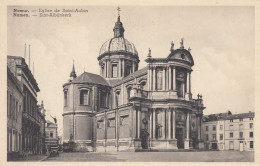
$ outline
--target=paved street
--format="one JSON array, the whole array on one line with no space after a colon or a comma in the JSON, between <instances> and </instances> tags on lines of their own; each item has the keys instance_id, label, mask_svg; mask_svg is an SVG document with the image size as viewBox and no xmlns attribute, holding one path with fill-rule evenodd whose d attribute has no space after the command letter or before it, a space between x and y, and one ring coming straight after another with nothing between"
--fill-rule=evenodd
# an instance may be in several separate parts
<instances>
[{"instance_id":1,"label":"paved street","mask_svg":"<svg viewBox=\"0 0 260 166\"><path fill-rule=\"evenodd\" d=\"M95 162L93 161L102 162L162 162L166 161L171 162L254 162L254 152L250 152L228 151L203 151L201 152L121 152L99 153L89 152L83 153L85 152L79 153L80 152L68 153L60 153L60 157L51 157L46 160L52 162L59 161L64 161L73 162L78 161Z\"/></svg>"}]
</instances>

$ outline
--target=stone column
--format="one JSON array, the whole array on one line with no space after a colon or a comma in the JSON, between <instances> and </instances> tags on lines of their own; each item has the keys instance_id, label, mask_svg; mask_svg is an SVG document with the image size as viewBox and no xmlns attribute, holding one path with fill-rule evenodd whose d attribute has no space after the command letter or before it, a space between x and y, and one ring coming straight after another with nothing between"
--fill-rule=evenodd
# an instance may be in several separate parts
<instances>
[{"instance_id":1,"label":"stone column","mask_svg":"<svg viewBox=\"0 0 260 166\"><path fill-rule=\"evenodd\" d=\"M183 94L183 98L185 98L185 86L183 82L182 84L182 88Z\"/></svg>"},{"instance_id":2,"label":"stone column","mask_svg":"<svg viewBox=\"0 0 260 166\"><path fill-rule=\"evenodd\" d=\"M197 123L198 127L198 140L202 139L201 138L200 134L201 130L200 132L201 128L200 130L201 125L200 121L200 117L197 117L197 119L198 125Z\"/></svg>"},{"instance_id":3,"label":"stone column","mask_svg":"<svg viewBox=\"0 0 260 166\"><path fill-rule=\"evenodd\" d=\"M124 95L125 88L123 83L121 86L121 93L120 91L121 97L121 103L122 105L125 104L124 100L125 94Z\"/></svg>"},{"instance_id":4,"label":"stone column","mask_svg":"<svg viewBox=\"0 0 260 166\"><path fill-rule=\"evenodd\" d=\"M166 136L166 131L165 133L166 124L165 126L166 122L164 121L162 129L162 138L164 139L168 138ZM165 119L166 115L166 109L163 109L162 114L162 115L164 118L165 121L166 118Z\"/></svg>"},{"instance_id":5,"label":"stone column","mask_svg":"<svg viewBox=\"0 0 260 166\"><path fill-rule=\"evenodd\" d=\"M168 112L168 137L166 138L171 139L171 110L169 107Z\"/></svg>"},{"instance_id":6,"label":"stone column","mask_svg":"<svg viewBox=\"0 0 260 166\"><path fill-rule=\"evenodd\" d=\"M118 116L118 109L116 109L115 112L115 137L116 147L118 147L118 128L119 124L118 119L119 121Z\"/></svg>"},{"instance_id":7,"label":"stone column","mask_svg":"<svg viewBox=\"0 0 260 166\"><path fill-rule=\"evenodd\" d=\"M122 76L121 71L121 59L119 59L118 68L118 77L121 77Z\"/></svg>"},{"instance_id":8,"label":"stone column","mask_svg":"<svg viewBox=\"0 0 260 166\"><path fill-rule=\"evenodd\" d=\"M126 76L125 75L125 61L126 60L122 59L122 77Z\"/></svg>"},{"instance_id":9,"label":"stone column","mask_svg":"<svg viewBox=\"0 0 260 166\"><path fill-rule=\"evenodd\" d=\"M172 113L172 125L173 123L172 127L172 131L173 135L172 139L175 139L175 126L176 126L175 122L176 124L175 119L175 110L173 110Z\"/></svg>"},{"instance_id":10,"label":"stone column","mask_svg":"<svg viewBox=\"0 0 260 166\"><path fill-rule=\"evenodd\" d=\"M135 62L133 62L132 65L132 73L135 72Z\"/></svg>"},{"instance_id":11,"label":"stone column","mask_svg":"<svg viewBox=\"0 0 260 166\"><path fill-rule=\"evenodd\" d=\"M156 90L156 67L153 67L153 90Z\"/></svg>"},{"instance_id":12,"label":"stone column","mask_svg":"<svg viewBox=\"0 0 260 166\"><path fill-rule=\"evenodd\" d=\"M134 108L132 111L132 136L134 140L137 136L136 133L136 111Z\"/></svg>"},{"instance_id":13,"label":"stone column","mask_svg":"<svg viewBox=\"0 0 260 166\"><path fill-rule=\"evenodd\" d=\"M148 71L147 76L147 80L148 92L150 89L150 68L148 68L148 69L147 73Z\"/></svg>"},{"instance_id":14,"label":"stone column","mask_svg":"<svg viewBox=\"0 0 260 166\"><path fill-rule=\"evenodd\" d=\"M166 77L166 81L164 82L166 82L165 87L166 85L165 89L168 90L169 88L169 68L167 66L166 70L166 74L165 72Z\"/></svg>"},{"instance_id":15,"label":"stone column","mask_svg":"<svg viewBox=\"0 0 260 166\"><path fill-rule=\"evenodd\" d=\"M176 70L174 66L173 71L173 81L172 79L173 85L173 90L176 90Z\"/></svg>"},{"instance_id":16,"label":"stone column","mask_svg":"<svg viewBox=\"0 0 260 166\"><path fill-rule=\"evenodd\" d=\"M111 78L112 76L111 62L110 58L108 61L108 77Z\"/></svg>"},{"instance_id":17,"label":"stone column","mask_svg":"<svg viewBox=\"0 0 260 166\"><path fill-rule=\"evenodd\" d=\"M155 137L156 129L156 109L153 109L153 139L155 139L156 135Z\"/></svg>"},{"instance_id":18,"label":"stone column","mask_svg":"<svg viewBox=\"0 0 260 166\"><path fill-rule=\"evenodd\" d=\"M187 128L186 139L189 140L189 135L190 127L189 122L190 118L190 114L188 111L187 116L186 126Z\"/></svg>"},{"instance_id":19,"label":"stone column","mask_svg":"<svg viewBox=\"0 0 260 166\"><path fill-rule=\"evenodd\" d=\"M187 112L186 127L186 138L184 144L184 149L189 149L189 137L190 125L189 127L190 114L191 113Z\"/></svg>"},{"instance_id":20,"label":"stone column","mask_svg":"<svg viewBox=\"0 0 260 166\"><path fill-rule=\"evenodd\" d=\"M189 72L189 89L188 93L192 94L191 93L191 72Z\"/></svg>"},{"instance_id":21,"label":"stone column","mask_svg":"<svg viewBox=\"0 0 260 166\"><path fill-rule=\"evenodd\" d=\"M138 108L137 112L138 110L138 116L137 120L138 118L137 127L137 133L138 131L137 135L139 139L140 137L140 130L141 124L140 126L141 119L140 114L141 116L140 111Z\"/></svg>"},{"instance_id":22,"label":"stone column","mask_svg":"<svg viewBox=\"0 0 260 166\"><path fill-rule=\"evenodd\" d=\"M152 138L152 123L153 125L152 118L152 111L153 113L152 108L149 112L149 123L150 121L149 126L149 130L150 138Z\"/></svg>"},{"instance_id":23,"label":"stone column","mask_svg":"<svg viewBox=\"0 0 260 166\"><path fill-rule=\"evenodd\" d=\"M169 90L172 90L172 68L173 67L169 66L169 74L168 72L169 78L169 86L168 84Z\"/></svg>"},{"instance_id":24,"label":"stone column","mask_svg":"<svg viewBox=\"0 0 260 166\"><path fill-rule=\"evenodd\" d=\"M153 68L150 68L150 90L153 90Z\"/></svg>"},{"instance_id":25,"label":"stone column","mask_svg":"<svg viewBox=\"0 0 260 166\"><path fill-rule=\"evenodd\" d=\"M164 67L163 69L163 77L162 82L163 86L162 84L162 89L164 92L166 88L165 87L166 78L165 80L166 73L166 69Z\"/></svg>"},{"instance_id":26,"label":"stone column","mask_svg":"<svg viewBox=\"0 0 260 166\"><path fill-rule=\"evenodd\" d=\"M187 93L190 93L190 74L191 73L187 72L187 76L186 80L187 84L186 86L187 90Z\"/></svg>"},{"instance_id":27,"label":"stone column","mask_svg":"<svg viewBox=\"0 0 260 166\"><path fill-rule=\"evenodd\" d=\"M108 79L109 75L108 76L109 71L108 73L109 70L108 65L109 67L108 62L108 61L107 59L105 64L106 70L106 76Z\"/></svg>"}]
</instances>

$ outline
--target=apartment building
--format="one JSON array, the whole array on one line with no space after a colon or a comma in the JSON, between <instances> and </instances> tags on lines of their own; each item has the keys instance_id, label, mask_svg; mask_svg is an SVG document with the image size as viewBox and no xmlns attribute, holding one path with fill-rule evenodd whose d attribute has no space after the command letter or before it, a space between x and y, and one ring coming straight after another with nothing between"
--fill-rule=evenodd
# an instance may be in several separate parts
<instances>
[{"instance_id":1,"label":"apartment building","mask_svg":"<svg viewBox=\"0 0 260 166\"><path fill-rule=\"evenodd\" d=\"M254 112L243 113L239 114L232 114L229 110L227 113L223 113L217 114L206 115L203 117L202 128L202 138L204 141L205 149L210 150L232 150L249 151L254 150Z\"/></svg>"}]
</instances>

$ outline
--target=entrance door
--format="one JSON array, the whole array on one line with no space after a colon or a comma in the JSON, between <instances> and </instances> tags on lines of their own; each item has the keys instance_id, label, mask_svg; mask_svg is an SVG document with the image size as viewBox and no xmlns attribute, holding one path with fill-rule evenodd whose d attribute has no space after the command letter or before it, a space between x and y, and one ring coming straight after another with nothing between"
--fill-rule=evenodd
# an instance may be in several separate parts
<instances>
[{"instance_id":1,"label":"entrance door","mask_svg":"<svg viewBox=\"0 0 260 166\"><path fill-rule=\"evenodd\" d=\"M183 128L176 128L176 135L175 136L177 140L177 145L178 149L183 149L184 147L184 143L183 132Z\"/></svg>"},{"instance_id":2,"label":"entrance door","mask_svg":"<svg viewBox=\"0 0 260 166\"><path fill-rule=\"evenodd\" d=\"M243 141L240 141L240 151L243 151L244 149Z\"/></svg>"},{"instance_id":3,"label":"entrance door","mask_svg":"<svg viewBox=\"0 0 260 166\"><path fill-rule=\"evenodd\" d=\"M212 143L212 148L213 150L217 150L217 143Z\"/></svg>"},{"instance_id":4,"label":"entrance door","mask_svg":"<svg viewBox=\"0 0 260 166\"><path fill-rule=\"evenodd\" d=\"M229 148L230 150L234 150L234 145L233 141L230 141L229 144Z\"/></svg>"}]
</instances>

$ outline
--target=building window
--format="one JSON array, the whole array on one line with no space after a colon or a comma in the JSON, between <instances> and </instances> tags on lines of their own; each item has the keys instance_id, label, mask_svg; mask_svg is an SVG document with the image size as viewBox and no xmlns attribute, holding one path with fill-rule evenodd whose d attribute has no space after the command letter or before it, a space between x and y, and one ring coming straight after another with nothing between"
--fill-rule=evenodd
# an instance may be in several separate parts
<instances>
[{"instance_id":1,"label":"building window","mask_svg":"<svg viewBox=\"0 0 260 166\"><path fill-rule=\"evenodd\" d=\"M183 98L184 96L184 90L185 86L184 88L184 83L180 81L177 81L177 85L176 83L177 87L177 93L178 97Z\"/></svg>"},{"instance_id":2,"label":"building window","mask_svg":"<svg viewBox=\"0 0 260 166\"><path fill-rule=\"evenodd\" d=\"M250 148L253 149L254 148L253 145L254 144L253 141L250 141Z\"/></svg>"},{"instance_id":3,"label":"building window","mask_svg":"<svg viewBox=\"0 0 260 166\"><path fill-rule=\"evenodd\" d=\"M158 124L156 125L157 129L157 138L161 138L162 136L162 127L164 127L160 124Z\"/></svg>"},{"instance_id":4,"label":"building window","mask_svg":"<svg viewBox=\"0 0 260 166\"><path fill-rule=\"evenodd\" d=\"M162 90L162 85L163 87L162 81L163 83L162 79L163 81L163 75L162 77L163 73L162 75L163 71L160 69L158 69L157 72L156 76L157 80L157 90Z\"/></svg>"},{"instance_id":5,"label":"building window","mask_svg":"<svg viewBox=\"0 0 260 166\"><path fill-rule=\"evenodd\" d=\"M115 118L110 118L112 119L108 119L108 127L115 127Z\"/></svg>"},{"instance_id":6,"label":"building window","mask_svg":"<svg viewBox=\"0 0 260 166\"><path fill-rule=\"evenodd\" d=\"M101 73L103 77L107 77L105 76L104 75L104 66L105 66L103 62L101 65Z\"/></svg>"},{"instance_id":7,"label":"building window","mask_svg":"<svg viewBox=\"0 0 260 166\"><path fill-rule=\"evenodd\" d=\"M220 125L220 130L223 130L223 125Z\"/></svg>"},{"instance_id":8,"label":"building window","mask_svg":"<svg viewBox=\"0 0 260 166\"><path fill-rule=\"evenodd\" d=\"M253 123L250 123L250 129L254 128L253 127Z\"/></svg>"},{"instance_id":9,"label":"building window","mask_svg":"<svg viewBox=\"0 0 260 166\"><path fill-rule=\"evenodd\" d=\"M211 135L213 136L213 140L216 140L216 134Z\"/></svg>"},{"instance_id":10,"label":"building window","mask_svg":"<svg viewBox=\"0 0 260 166\"><path fill-rule=\"evenodd\" d=\"M208 131L208 126L206 126L206 131Z\"/></svg>"},{"instance_id":11,"label":"building window","mask_svg":"<svg viewBox=\"0 0 260 166\"><path fill-rule=\"evenodd\" d=\"M50 138L53 138L53 131L50 131Z\"/></svg>"},{"instance_id":12,"label":"building window","mask_svg":"<svg viewBox=\"0 0 260 166\"><path fill-rule=\"evenodd\" d=\"M127 101L129 104L130 100L129 102L130 96L130 92L131 94L132 87L128 87L130 88L127 88Z\"/></svg>"},{"instance_id":13,"label":"building window","mask_svg":"<svg viewBox=\"0 0 260 166\"><path fill-rule=\"evenodd\" d=\"M223 140L223 134L220 134L220 140Z\"/></svg>"},{"instance_id":14,"label":"building window","mask_svg":"<svg viewBox=\"0 0 260 166\"><path fill-rule=\"evenodd\" d=\"M213 129L213 131L216 131L216 126L214 124Z\"/></svg>"},{"instance_id":15,"label":"building window","mask_svg":"<svg viewBox=\"0 0 260 166\"><path fill-rule=\"evenodd\" d=\"M107 107L108 103L107 105L107 93L105 92L101 92L100 101L100 107Z\"/></svg>"},{"instance_id":16,"label":"building window","mask_svg":"<svg viewBox=\"0 0 260 166\"><path fill-rule=\"evenodd\" d=\"M233 119L231 119L230 122L233 122Z\"/></svg>"},{"instance_id":17,"label":"building window","mask_svg":"<svg viewBox=\"0 0 260 166\"><path fill-rule=\"evenodd\" d=\"M128 74L132 74L131 73L132 66L128 65L126 67L126 75L124 76L130 75Z\"/></svg>"},{"instance_id":18,"label":"building window","mask_svg":"<svg viewBox=\"0 0 260 166\"><path fill-rule=\"evenodd\" d=\"M253 132L250 132L249 134L250 138L253 138Z\"/></svg>"},{"instance_id":19,"label":"building window","mask_svg":"<svg viewBox=\"0 0 260 166\"><path fill-rule=\"evenodd\" d=\"M64 106L67 106L68 102L67 103L68 100L67 91L64 91Z\"/></svg>"},{"instance_id":20,"label":"building window","mask_svg":"<svg viewBox=\"0 0 260 166\"><path fill-rule=\"evenodd\" d=\"M233 130L233 125L230 125L229 128L231 130Z\"/></svg>"},{"instance_id":21,"label":"building window","mask_svg":"<svg viewBox=\"0 0 260 166\"><path fill-rule=\"evenodd\" d=\"M253 120L253 118L250 118L250 120Z\"/></svg>"},{"instance_id":22,"label":"building window","mask_svg":"<svg viewBox=\"0 0 260 166\"><path fill-rule=\"evenodd\" d=\"M104 122L105 121L101 120L97 122L97 128L100 129L104 128Z\"/></svg>"},{"instance_id":23,"label":"building window","mask_svg":"<svg viewBox=\"0 0 260 166\"><path fill-rule=\"evenodd\" d=\"M242 130L243 128L243 124L239 124L239 130Z\"/></svg>"},{"instance_id":24,"label":"building window","mask_svg":"<svg viewBox=\"0 0 260 166\"><path fill-rule=\"evenodd\" d=\"M118 69L117 64L112 64L112 76L113 78L117 78L118 74Z\"/></svg>"},{"instance_id":25,"label":"building window","mask_svg":"<svg viewBox=\"0 0 260 166\"><path fill-rule=\"evenodd\" d=\"M209 139L208 134L206 134L206 141L210 140Z\"/></svg>"},{"instance_id":26,"label":"building window","mask_svg":"<svg viewBox=\"0 0 260 166\"><path fill-rule=\"evenodd\" d=\"M87 90L81 90L80 93L80 105L89 105L89 91Z\"/></svg>"},{"instance_id":27,"label":"building window","mask_svg":"<svg viewBox=\"0 0 260 166\"><path fill-rule=\"evenodd\" d=\"M127 115L123 116L121 116L120 119L120 125L123 126L128 124L128 122L129 116Z\"/></svg>"},{"instance_id":28,"label":"building window","mask_svg":"<svg viewBox=\"0 0 260 166\"><path fill-rule=\"evenodd\" d=\"M115 106L118 107L119 106L120 92L121 91L117 91L115 94Z\"/></svg>"},{"instance_id":29,"label":"building window","mask_svg":"<svg viewBox=\"0 0 260 166\"><path fill-rule=\"evenodd\" d=\"M15 116L15 120L17 121L18 117L18 101L16 101Z\"/></svg>"},{"instance_id":30,"label":"building window","mask_svg":"<svg viewBox=\"0 0 260 166\"><path fill-rule=\"evenodd\" d=\"M243 132L239 132L239 138L243 138Z\"/></svg>"},{"instance_id":31,"label":"building window","mask_svg":"<svg viewBox=\"0 0 260 166\"><path fill-rule=\"evenodd\" d=\"M233 132L230 132L230 138L233 138Z\"/></svg>"}]
</instances>

